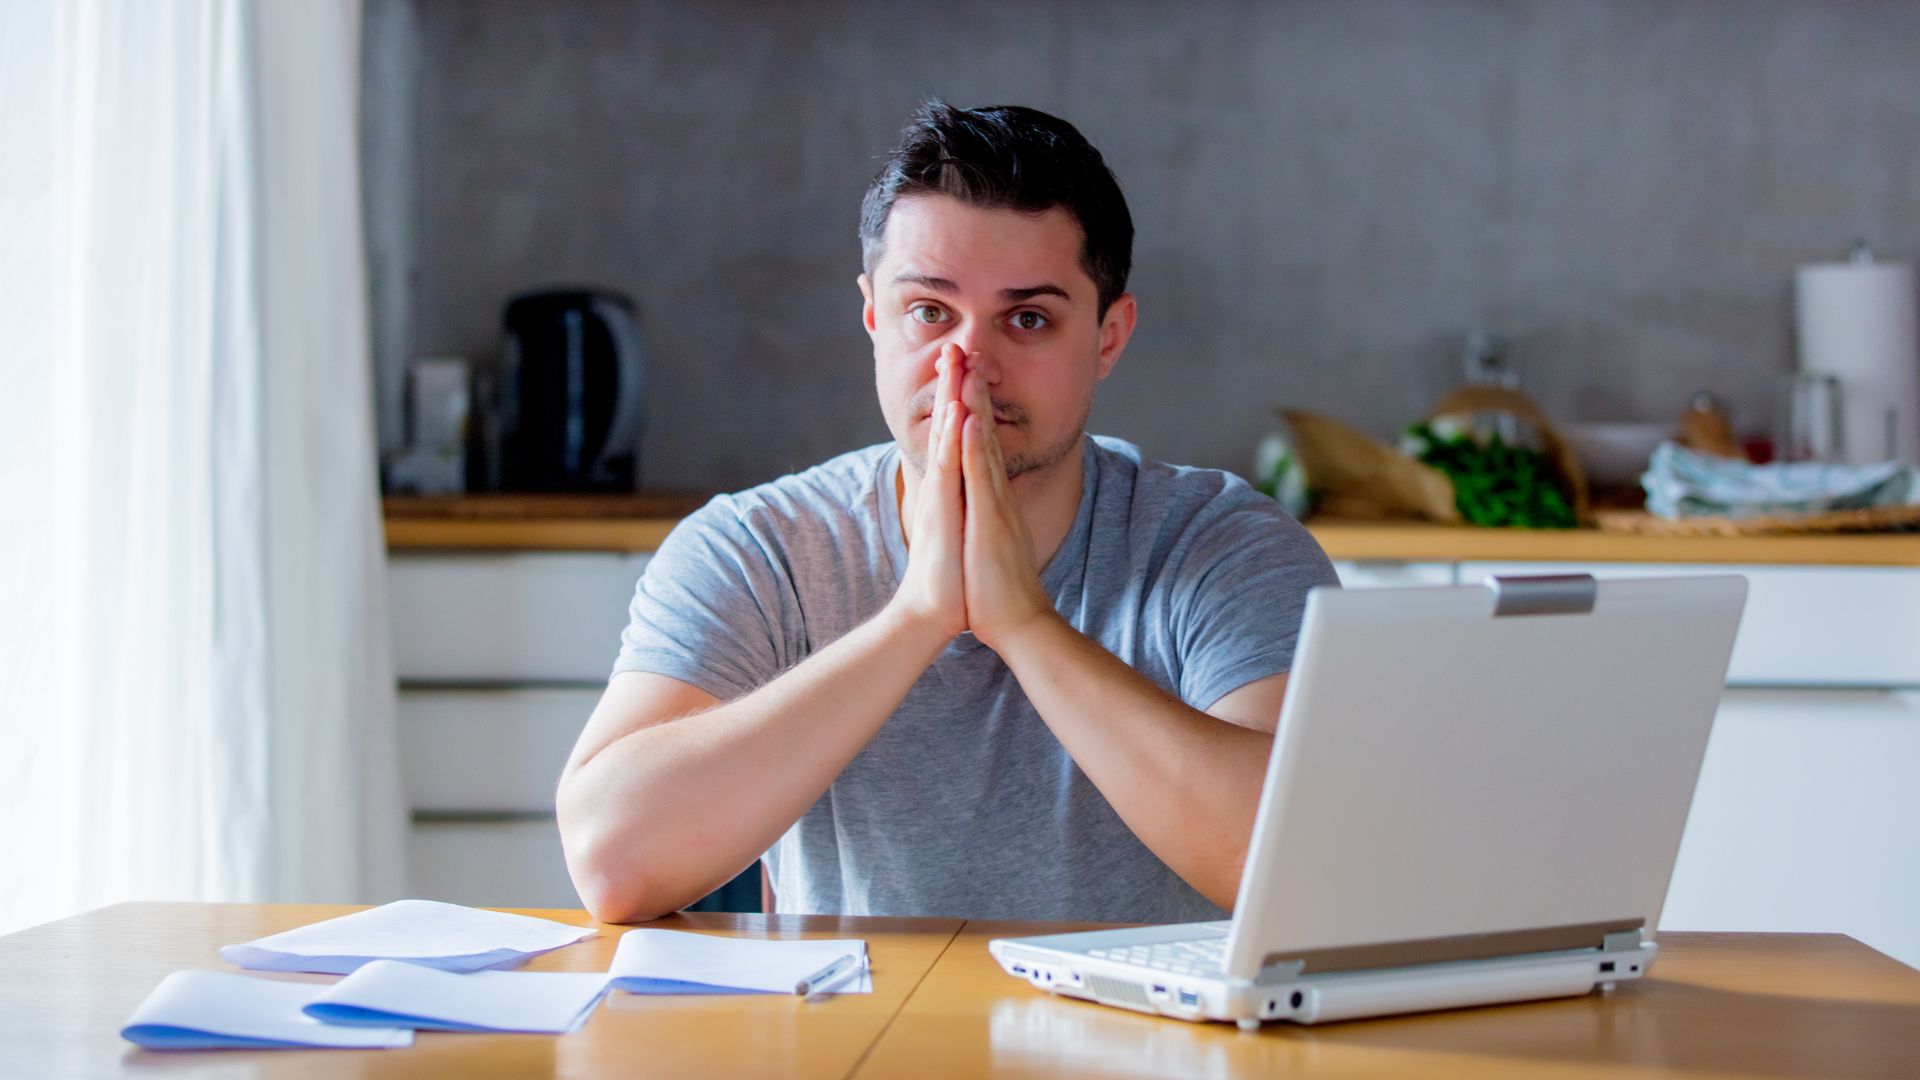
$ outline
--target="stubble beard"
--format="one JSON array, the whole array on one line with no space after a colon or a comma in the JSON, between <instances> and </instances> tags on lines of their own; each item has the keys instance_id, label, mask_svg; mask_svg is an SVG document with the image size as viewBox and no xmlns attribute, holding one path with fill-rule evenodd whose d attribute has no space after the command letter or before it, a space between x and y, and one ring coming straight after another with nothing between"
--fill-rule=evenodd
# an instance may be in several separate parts
<instances>
[{"instance_id":1,"label":"stubble beard","mask_svg":"<svg viewBox=\"0 0 1920 1080\"><path fill-rule=\"evenodd\" d=\"M1032 452L1025 451L1006 455L1007 478L1012 481L1026 474L1050 468L1060 463L1076 452L1084 438L1092 403L1090 395L1082 404L1079 417L1070 434L1053 444ZM925 443L918 444L896 440L903 455L918 477L925 479L928 460ZM930 422L927 426L927 444L933 439L933 426Z\"/></svg>"}]
</instances>

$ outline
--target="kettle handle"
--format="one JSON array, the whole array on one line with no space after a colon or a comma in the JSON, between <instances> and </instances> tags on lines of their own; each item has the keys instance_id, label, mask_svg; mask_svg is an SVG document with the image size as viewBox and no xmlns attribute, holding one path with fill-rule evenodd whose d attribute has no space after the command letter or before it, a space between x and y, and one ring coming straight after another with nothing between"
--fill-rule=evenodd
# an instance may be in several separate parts
<instances>
[{"instance_id":1,"label":"kettle handle","mask_svg":"<svg viewBox=\"0 0 1920 1080\"><path fill-rule=\"evenodd\" d=\"M645 415L646 368L643 342L636 326L627 309L600 297L593 297L590 308L605 324L619 356L617 397L620 403L593 467L596 472L603 467L610 457L631 453L636 460L635 481L638 485L638 442L644 431Z\"/></svg>"}]
</instances>

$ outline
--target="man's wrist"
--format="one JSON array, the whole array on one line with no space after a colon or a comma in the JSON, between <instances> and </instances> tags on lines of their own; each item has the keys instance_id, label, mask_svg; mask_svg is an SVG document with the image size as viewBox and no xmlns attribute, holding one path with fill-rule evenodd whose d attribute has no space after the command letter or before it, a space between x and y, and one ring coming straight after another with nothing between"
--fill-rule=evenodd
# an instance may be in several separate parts
<instances>
[{"instance_id":1,"label":"man's wrist","mask_svg":"<svg viewBox=\"0 0 1920 1080\"><path fill-rule=\"evenodd\" d=\"M1017 623L988 637L981 637L981 641L1011 665L1016 657L1044 647L1047 639L1056 636L1062 631L1077 633L1061 614L1052 607L1044 607Z\"/></svg>"},{"instance_id":2,"label":"man's wrist","mask_svg":"<svg viewBox=\"0 0 1920 1080\"><path fill-rule=\"evenodd\" d=\"M949 644L956 635L948 631L944 618L915 609L896 595L873 620L885 637L908 640L930 657L935 656Z\"/></svg>"}]
</instances>

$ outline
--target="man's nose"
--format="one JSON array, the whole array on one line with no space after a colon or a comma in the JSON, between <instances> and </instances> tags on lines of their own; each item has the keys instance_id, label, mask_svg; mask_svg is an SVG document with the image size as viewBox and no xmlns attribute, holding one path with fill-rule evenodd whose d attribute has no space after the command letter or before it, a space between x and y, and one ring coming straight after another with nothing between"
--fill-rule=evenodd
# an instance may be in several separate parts
<instances>
[{"instance_id":1,"label":"man's nose","mask_svg":"<svg viewBox=\"0 0 1920 1080\"><path fill-rule=\"evenodd\" d=\"M985 349L988 344L989 329L981 319L968 318L955 328L950 340L961 347L969 358Z\"/></svg>"},{"instance_id":2,"label":"man's nose","mask_svg":"<svg viewBox=\"0 0 1920 1080\"><path fill-rule=\"evenodd\" d=\"M978 372L989 386L998 384L1001 377L999 365L989 350L977 349L971 344L962 344L967 351L966 362L966 371Z\"/></svg>"}]
</instances>

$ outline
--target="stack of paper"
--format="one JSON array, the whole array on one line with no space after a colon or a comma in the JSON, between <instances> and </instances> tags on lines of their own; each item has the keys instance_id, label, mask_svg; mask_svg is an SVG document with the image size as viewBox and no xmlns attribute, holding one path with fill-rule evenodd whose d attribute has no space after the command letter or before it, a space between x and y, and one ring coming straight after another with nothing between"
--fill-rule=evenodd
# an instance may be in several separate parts
<instances>
[{"instance_id":1,"label":"stack of paper","mask_svg":"<svg viewBox=\"0 0 1920 1080\"><path fill-rule=\"evenodd\" d=\"M856 939L800 940L737 938L642 928L622 935L610 972L489 972L593 935L595 930L546 920L409 899L220 950L223 959L264 970L350 973L330 986L203 971L175 972L161 982L129 1019L122 1036L146 1048L163 1049L300 1047L387 1048L411 1045L414 1029L564 1033L580 1028L609 987L642 994L794 993L805 982L814 994L873 992L865 941Z\"/></svg>"},{"instance_id":2,"label":"stack of paper","mask_svg":"<svg viewBox=\"0 0 1920 1080\"><path fill-rule=\"evenodd\" d=\"M448 971L465 972L516 966L528 958L595 935L592 929L532 917L471 908L435 901L406 899L219 950L222 958L238 966L258 970L346 974L375 959L395 959Z\"/></svg>"},{"instance_id":3,"label":"stack of paper","mask_svg":"<svg viewBox=\"0 0 1920 1080\"><path fill-rule=\"evenodd\" d=\"M284 982L210 971L183 971L169 974L138 1008L121 1032L124 1038L149 1049L273 1048L310 1047L379 1049L409 1046L413 1041L413 1030L400 1026L343 1027L322 1023L301 1011L332 987L320 984Z\"/></svg>"},{"instance_id":4,"label":"stack of paper","mask_svg":"<svg viewBox=\"0 0 1920 1080\"><path fill-rule=\"evenodd\" d=\"M368 963L303 1006L307 1016L330 1024L387 1026L454 1031L494 1031L564 1033L580 1027L606 990L607 973L497 972L458 974L396 961L381 960Z\"/></svg>"},{"instance_id":5,"label":"stack of paper","mask_svg":"<svg viewBox=\"0 0 1920 1080\"><path fill-rule=\"evenodd\" d=\"M733 938L657 929L635 929L621 937L611 968L612 988L638 994L664 994L793 993L797 984L846 955L852 955L861 970L823 993L872 993L872 984L864 939L791 940Z\"/></svg>"}]
</instances>

